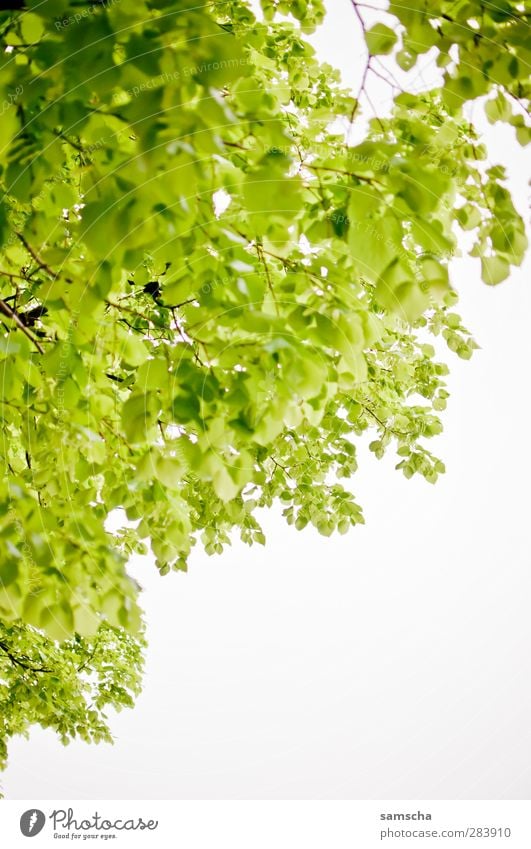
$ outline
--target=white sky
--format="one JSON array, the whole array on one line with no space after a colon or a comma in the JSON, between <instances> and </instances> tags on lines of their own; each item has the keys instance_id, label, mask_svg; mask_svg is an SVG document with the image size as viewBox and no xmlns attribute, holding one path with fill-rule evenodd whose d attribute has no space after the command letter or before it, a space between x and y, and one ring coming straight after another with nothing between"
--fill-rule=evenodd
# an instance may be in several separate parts
<instances>
[{"instance_id":1,"label":"white sky","mask_svg":"<svg viewBox=\"0 0 531 849\"><path fill-rule=\"evenodd\" d=\"M529 262L497 289L481 284L477 262L465 258L454 261L454 281L462 297L461 312L482 348L468 364L452 357L451 402L444 416L445 432L431 447L447 462L447 473L435 487L395 472L392 456L380 462L360 451L360 470L352 484L368 523L343 537L325 539L308 529L301 533L287 527L275 512L267 515L267 548L237 546L213 560L196 551L188 573L160 578L148 561L134 563L134 573L144 586L150 645L144 692L134 711L126 711L111 723L117 739L115 747L76 744L64 749L51 733L39 731L11 745L11 765L1 780L9 798L106 799L267 798L529 798L531 787L531 691L528 660L531 637L528 485L531 469L529 380L531 295L528 282ZM357 24L349 0L332 0L326 24L314 39L323 58L342 69L345 81L357 90L362 60ZM492 161L507 164L520 211L526 214L526 156L509 129L485 125ZM384 97L383 88L374 88L374 100Z\"/></svg>"}]
</instances>

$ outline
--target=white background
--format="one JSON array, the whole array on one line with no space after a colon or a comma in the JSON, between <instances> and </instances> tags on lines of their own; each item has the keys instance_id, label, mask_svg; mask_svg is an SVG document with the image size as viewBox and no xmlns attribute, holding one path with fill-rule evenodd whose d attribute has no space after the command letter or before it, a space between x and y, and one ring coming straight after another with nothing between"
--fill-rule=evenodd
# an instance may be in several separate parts
<instances>
[{"instance_id":1,"label":"white background","mask_svg":"<svg viewBox=\"0 0 531 849\"><path fill-rule=\"evenodd\" d=\"M264 549L236 545L220 558L194 554L189 573L160 578L148 561L134 563L134 573L143 585L150 644L144 692L134 709L112 720L115 747L74 744L65 750L50 732L34 731L29 742L17 740L10 746L10 766L1 780L8 798L165 799L528 798L531 791L531 750L529 494L531 451L529 437L530 291L524 267L495 290L482 285L475 260L455 260L453 279L462 297L460 311L482 347L468 364L448 353L452 368L450 409L443 414L446 432L429 446L447 462L447 474L434 487L394 472L392 456L379 462L360 450L360 470L352 484L368 522L345 537L325 539L308 529L301 533L287 527L275 512L265 516L269 545ZM348 0L333 0L326 25L316 39L322 57L343 69L345 79L356 91L362 62L356 20ZM521 213L526 214L525 154L513 140L513 131L497 126L487 130L492 162L507 163Z\"/></svg>"}]
</instances>

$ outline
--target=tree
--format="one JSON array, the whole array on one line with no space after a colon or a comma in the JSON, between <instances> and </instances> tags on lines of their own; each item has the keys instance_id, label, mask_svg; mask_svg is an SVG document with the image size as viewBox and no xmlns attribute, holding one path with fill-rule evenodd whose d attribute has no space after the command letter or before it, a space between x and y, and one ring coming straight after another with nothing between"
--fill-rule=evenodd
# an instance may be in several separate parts
<instances>
[{"instance_id":1,"label":"tree","mask_svg":"<svg viewBox=\"0 0 531 849\"><path fill-rule=\"evenodd\" d=\"M122 628L115 628L103 622L95 638L82 638L78 634L60 644L44 635L39 630L19 622L8 626L0 625L0 770L5 767L7 760L7 741L14 735L26 734L32 723L55 730L64 744L68 743L75 735L88 742L112 741L106 721L105 709L109 706L116 710L133 705L133 697L140 692L143 639L131 636Z\"/></svg>"},{"instance_id":2,"label":"tree","mask_svg":"<svg viewBox=\"0 0 531 849\"><path fill-rule=\"evenodd\" d=\"M235 529L245 543L265 543L256 512L280 500L287 522L328 535L364 521L361 509L343 482L355 473L358 436L373 433L369 448L379 458L391 446L406 477L420 474L433 484L445 466L425 445L441 431L447 369L430 337L440 337L457 356L469 359L476 345L454 310L457 298L447 271L461 231L469 231L485 284L499 284L522 259L527 242L500 165L486 167L486 149L466 114L467 103L484 96L487 118L511 124L521 145L529 143L529 7L523 2L393 2L385 14L353 1L353 25L363 33L368 57L358 93L343 90L337 71L319 62L305 37L325 14L322 0L262 0L263 21L241 0L190 6L177 0L111 0L90 4L28 0L25 9L2 11L0 265L0 409L4 474L0 489L0 687L2 740L26 726L18 706L29 698L27 721L53 726L63 735L106 736L100 713L89 710L83 672L114 664L113 684L101 684L100 702L126 703L138 687L137 672L142 644L138 589L126 572L127 557L151 544L160 573L185 569L191 547L200 541L208 554L220 553ZM439 87L413 94L407 72L430 49L442 74ZM394 102L389 114L374 112L368 89L372 75L389 80ZM134 525L109 534L106 518L119 507ZM40 680L46 708L29 691Z\"/></svg>"}]
</instances>

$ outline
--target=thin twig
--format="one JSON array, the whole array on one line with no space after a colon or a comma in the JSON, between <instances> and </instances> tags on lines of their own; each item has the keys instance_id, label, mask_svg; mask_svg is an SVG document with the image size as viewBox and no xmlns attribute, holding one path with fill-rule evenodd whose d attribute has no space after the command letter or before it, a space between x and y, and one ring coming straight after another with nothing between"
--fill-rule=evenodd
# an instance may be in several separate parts
<instances>
[{"instance_id":1,"label":"thin twig","mask_svg":"<svg viewBox=\"0 0 531 849\"><path fill-rule=\"evenodd\" d=\"M0 313L14 321L16 325L36 347L40 354L44 354L44 350L40 344L29 331L15 311L11 309L11 308L4 300L0 299Z\"/></svg>"},{"instance_id":2,"label":"thin twig","mask_svg":"<svg viewBox=\"0 0 531 849\"><path fill-rule=\"evenodd\" d=\"M9 658L13 665L18 666L26 670L34 672L42 672L49 673L53 671L45 667L36 667L27 662L28 659L24 656L22 656L24 659L13 654L7 644L0 640L0 648Z\"/></svg>"},{"instance_id":3,"label":"thin twig","mask_svg":"<svg viewBox=\"0 0 531 849\"><path fill-rule=\"evenodd\" d=\"M39 269L44 269L52 278L57 279L59 275L50 268L39 256L29 243L23 234L19 232L15 232L17 236L39 267Z\"/></svg>"},{"instance_id":4,"label":"thin twig","mask_svg":"<svg viewBox=\"0 0 531 849\"><path fill-rule=\"evenodd\" d=\"M271 277L269 269L263 253L262 245L256 242L256 250L258 257L264 268L268 288L270 292L272 298L275 305L275 309L278 315L280 315L278 305L274 291Z\"/></svg>"},{"instance_id":5,"label":"thin twig","mask_svg":"<svg viewBox=\"0 0 531 849\"><path fill-rule=\"evenodd\" d=\"M93 659L100 642L99 638L97 638L93 647L92 651L88 657L83 661L81 665L76 668L78 672L82 671Z\"/></svg>"},{"instance_id":6,"label":"thin twig","mask_svg":"<svg viewBox=\"0 0 531 849\"><path fill-rule=\"evenodd\" d=\"M333 168L334 167L321 166L305 165L305 167L311 170L332 172L355 178L363 182L371 183L377 183L381 185L383 184L375 178L371 177L367 177L354 172L347 171L343 169Z\"/></svg>"}]
</instances>

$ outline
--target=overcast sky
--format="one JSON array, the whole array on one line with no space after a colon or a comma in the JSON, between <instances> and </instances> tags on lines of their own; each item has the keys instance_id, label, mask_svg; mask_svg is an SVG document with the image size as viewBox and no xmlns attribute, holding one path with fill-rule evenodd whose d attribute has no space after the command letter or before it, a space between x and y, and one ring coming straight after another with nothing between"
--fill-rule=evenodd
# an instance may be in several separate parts
<instances>
[{"instance_id":1,"label":"overcast sky","mask_svg":"<svg viewBox=\"0 0 531 849\"><path fill-rule=\"evenodd\" d=\"M453 260L453 280L461 295L461 312L481 347L470 363L451 357L451 403L444 416L445 432L432 446L447 464L447 474L433 487L419 479L405 480L394 468L393 456L379 462L366 452L359 452L360 470L352 484L368 523L343 537L325 539L308 529L298 534L273 511L265 517L269 545L252 549L237 545L213 560L196 551L188 573L160 578L148 558L134 563L133 572L143 585L150 646L144 692L134 711L126 711L112 722L116 746L60 745L51 732L33 731L29 742L16 740L10 747L10 766L2 780L8 798L102 799L271 798L528 798L531 791L531 689L529 669L530 632L529 487L531 464L529 421L530 305L529 262L497 289L481 284L478 263L465 258ZM330 0L328 21L314 40L322 57L342 69L345 81L356 90L363 61L356 20L349 0ZM519 210L526 215L527 187L525 156L511 129L485 126L491 161L507 164ZM426 63L419 85L432 73ZM373 94L381 100L387 94L378 87Z\"/></svg>"}]
</instances>

